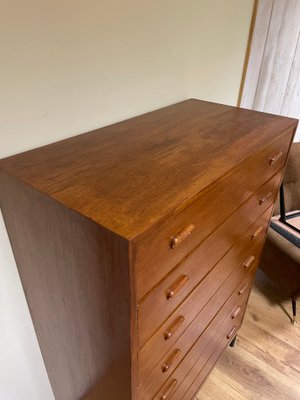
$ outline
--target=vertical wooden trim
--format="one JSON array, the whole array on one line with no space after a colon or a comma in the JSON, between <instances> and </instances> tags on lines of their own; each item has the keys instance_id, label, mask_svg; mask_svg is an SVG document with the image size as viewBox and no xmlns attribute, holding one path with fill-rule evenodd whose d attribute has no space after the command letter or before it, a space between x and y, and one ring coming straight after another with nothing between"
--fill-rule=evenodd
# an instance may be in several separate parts
<instances>
[{"instance_id":1,"label":"vertical wooden trim","mask_svg":"<svg viewBox=\"0 0 300 400\"><path fill-rule=\"evenodd\" d=\"M274 1L276 0L272 0L272 4L268 26L265 39L263 52L261 61L259 69L259 73L258 78L256 84L255 92L253 100L252 108L254 108L255 100L256 102L258 88L261 77L262 71L263 62L266 51L266 48L269 35L271 22L274 8Z\"/></svg>"},{"instance_id":2,"label":"vertical wooden trim","mask_svg":"<svg viewBox=\"0 0 300 400\"><path fill-rule=\"evenodd\" d=\"M241 104L244 87L246 77L247 69L249 61L252 42L255 25L256 18L258 5L258 0L254 0L254 3L252 15L250 27L247 46L244 63L242 74L241 82L239 92L237 105L239 108Z\"/></svg>"}]
</instances>

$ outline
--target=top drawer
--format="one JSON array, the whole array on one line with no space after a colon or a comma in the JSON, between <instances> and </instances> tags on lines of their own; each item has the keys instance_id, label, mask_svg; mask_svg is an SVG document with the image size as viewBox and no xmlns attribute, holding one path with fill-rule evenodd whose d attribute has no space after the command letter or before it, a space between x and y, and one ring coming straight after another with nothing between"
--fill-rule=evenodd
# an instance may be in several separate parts
<instances>
[{"instance_id":1,"label":"top drawer","mask_svg":"<svg viewBox=\"0 0 300 400\"><path fill-rule=\"evenodd\" d=\"M148 231L139 236L134 242L133 252L135 267L137 300L139 300L147 293L184 257L205 238L236 209L244 202L265 182L276 172L284 166L293 132L285 134L257 153L251 156L232 173L228 174L214 184L189 205L175 211L165 219L156 224Z\"/></svg>"}]
</instances>

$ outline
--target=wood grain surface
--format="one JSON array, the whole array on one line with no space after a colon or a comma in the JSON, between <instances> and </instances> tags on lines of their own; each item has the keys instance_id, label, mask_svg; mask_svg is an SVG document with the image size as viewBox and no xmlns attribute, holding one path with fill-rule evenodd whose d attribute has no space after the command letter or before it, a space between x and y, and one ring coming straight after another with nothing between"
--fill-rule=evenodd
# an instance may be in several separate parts
<instances>
[{"instance_id":1,"label":"wood grain surface","mask_svg":"<svg viewBox=\"0 0 300 400\"><path fill-rule=\"evenodd\" d=\"M240 283L238 287L242 287L247 284L247 289L240 295L237 287L225 303L219 312L195 344L192 349L172 375L171 379L176 379L178 384L171 398L173 400L188 400L192 398L194 393L186 394L190 387L197 379L197 377L209 358L215 351L220 341L225 341L223 348L228 344L238 330L243 318L246 305L250 291L256 267L256 264L246 278ZM241 311L236 317L232 318L233 313L237 306L241 306ZM201 386L201 382L196 382L196 388Z\"/></svg>"},{"instance_id":2,"label":"wood grain surface","mask_svg":"<svg viewBox=\"0 0 300 400\"><path fill-rule=\"evenodd\" d=\"M0 161L0 168L31 186L123 237L130 239L142 232L155 222L225 174L249 156L272 141L275 136L286 130L292 132L298 121L272 115L191 99L129 120L20 154Z\"/></svg>"},{"instance_id":3,"label":"wood grain surface","mask_svg":"<svg viewBox=\"0 0 300 400\"><path fill-rule=\"evenodd\" d=\"M155 364L169 349L173 345L177 344L181 334L186 332L194 328L198 335L204 330L214 316L219 310L232 292L249 271L243 267L243 261L244 259L240 253L241 258L240 263L235 265L234 263L226 265L228 261L226 255L208 276L195 290L187 299L185 302L176 309L174 314L166 321L163 324L139 352L139 374L143 375L147 375L151 370ZM174 336L170 340L166 342L163 337L165 331L174 319L180 316L184 316L184 321ZM255 247L250 250L248 254L257 255L261 249L261 240ZM189 343L192 344L191 335L189 335ZM230 267L235 270L228 271ZM197 307L193 306L197 303ZM190 324L186 330L188 323ZM222 286L219 285L222 281Z\"/></svg>"},{"instance_id":4,"label":"wood grain surface","mask_svg":"<svg viewBox=\"0 0 300 400\"><path fill-rule=\"evenodd\" d=\"M114 125L21 154L0 161L0 203L50 381L57 400L152 400L163 385L170 400L175 393L174 400L191 399L225 347L233 338L242 321L243 313L259 256L297 122L296 120L191 99ZM174 328L175 318L181 318L182 324ZM166 330L173 335L166 344ZM242 310L231 320L237 306ZM194 372L185 380L189 371Z\"/></svg>"},{"instance_id":5,"label":"wood grain surface","mask_svg":"<svg viewBox=\"0 0 300 400\"><path fill-rule=\"evenodd\" d=\"M105 398L131 400L131 323L134 319L134 313L131 313L129 296L130 288L128 245L127 241L104 230L99 226L11 177L0 173L1 187L1 205L5 218L5 222L9 227L9 237L13 244L13 249L37 336L56 400L99 399L99 393Z\"/></svg>"},{"instance_id":6,"label":"wood grain surface","mask_svg":"<svg viewBox=\"0 0 300 400\"><path fill-rule=\"evenodd\" d=\"M138 311L138 324L143 326L144 330L148 324L151 331L151 325L155 325L177 307L188 294L200 281L232 246L237 248L245 232L264 212L274 201L277 195L278 186L283 172L277 174L263 186L246 202L222 224L218 224L217 228L198 246L171 271L149 294L143 301L139 302ZM188 279L183 286L170 301L166 297L165 293L176 281L181 276L187 276ZM154 302L161 311L156 320L151 318L155 312L153 308ZM251 246L251 239L246 235L243 243L244 247ZM262 203L261 202L269 193L273 194ZM150 273L145 271L144 275L150 278ZM141 330L139 341L143 343ZM261 223L257 222L259 228ZM251 228L255 231L257 228Z\"/></svg>"},{"instance_id":7,"label":"wood grain surface","mask_svg":"<svg viewBox=\"0 0 300 400\"><path fill-rule=\"evenodd\" d=\"M235 349L228 348L216 365L216 367L198 394L197 400L298 400L300 396L300 323L294 325L290 323L291 313L290 299L284 297L259 269L256 280L250 297L243 325L239 333Z\"/></svg>"},{"instance_id":8,"label":"wood grain surface","mask_svg":"<svg viewBox=\"0 0 300 400\"><path fill-rule=\"evenodd\" d=\"M263 184L284 166L289 149L293 131L289 131L279 137L273 132L274 139L269 145L252 154L231 173L227 174L210 186L208 190L203 190L191 204L182 203L180 209L173 210L171 214L161 219L149 229L134 240L137 299L146 293L185 256L206 237L246 200ZM195 227L190 236L173 250L170 245L170 238L175 234L192 223ZM271 164L270 160L275 157L275 161Z\"/></svg>"}]
</instances>

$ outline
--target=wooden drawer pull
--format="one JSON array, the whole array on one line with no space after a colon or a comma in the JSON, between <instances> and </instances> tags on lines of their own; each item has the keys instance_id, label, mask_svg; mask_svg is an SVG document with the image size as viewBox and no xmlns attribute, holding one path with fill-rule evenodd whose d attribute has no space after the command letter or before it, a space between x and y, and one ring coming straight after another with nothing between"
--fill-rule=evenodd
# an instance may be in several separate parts
<instances>
[{"instance_id":1,"label":"wooden drawer pull","mask_svg":"<svg viewBox=\"0 0 300 400\"><path fill-rule=\"evenodd\" d=\"M262 205L269 199L272 197L272 192L269 192L269 193L264 196L264 197L259 200L259 204Z\"/></svg>"},{"instance_id":2,"label":"wooden drawer pull","mask_svg":"<svg viewBox=\"0 0 300 400\"><path fill-rule=\"evenodd\" d=\"M180 354L181 353L179 349L175 349L170 356L164 363L162 366L162 372L164 373L168 371L174 363L176 359L177 359Z\"/></svg>"},{"instance_id":3,"label":"wooden drawer pull","mask_svg":"<svg viewBox=\"0 0 300 400\"><path fill-rule=\"evenodd\" d=\"M245 270L249 268L253 263L255 259L255 257L251 255L252 256L250 256L243 262L243 266Z\"/></svg>"},{"instance_id":4,"label":"wooden drawer pull","mask_svg":"<svg viewBox=\"0 0 300 400\"><path fill-rule=\"evenodd\" d=\"M269 159L269 163L270 165L274 165L283 155L284 154L280 151L281 152L276 153L274 156Z\"/></svg>"},{"instance_id":5,"label":"wooden drawer pull","mask_svg":"<svg viewBox=\"0 0 300 400\"><path fill-rule=\"evenodd\" d=\"M176 387L177 383L177 380L175 379L173 379L165 390L160 396L160 400L167 400L170 395L175 387Z\"/></svg>"},{"instance_id":6,"label":"wooden drawer pull","mask_svg":"<svg viewBox=\"0 0 300 400\"><path fill-rule=\"evenodd\" d=\"M195 227L193 224L190 224L181 231L175 236L171 238L171 248L173 249L176 247L183 241L188 237L190 236Z\"/></svg>"},{"instance_id":7,"label":"wooden drawer pull","mask_svg":"<svg viewBox=\"0 0 300 400\"><path fill-rule=\"evenodd\" d=\"M238 295L242 295L246 290L248 287L248 283L245 283L241 288L240 290L239 288Z\"/></svg>"},{"instance_id":8,"label":"wooden drawer pull","mask_svg":"<svg viewBox=\"0 0 300 400\"><path fill-rule=\"evenodd\" d=\"M231 314L231 318L234 319L239 315L241 311L241 307L238 306L234 308Z\"/></svg>"},{"instance_id":9,"label":"wooden drawer pull","mask_svg":"<svg viewBox=\"0 0 300 400\"><path fill-rule=\"evenodd\" d=\"M166 296L167 300L169 300L173 298L176 294L187 282L189 278L185 275L182 275L176 280L166 292Z\"/></svg>"},{"instance_id":10,"label":"wooden drawer pull","mask_svg":"<svg viewBox=\"0 0 300 400\"><path fill-rule=\"evenodd\" d=\"M226 337L228 340L231 339L233 337L236 331L236 327L234 326L229 333L229 335L228 333Z\"/></svg>"},{"instance_id":11,"label":"wooden drawer pull","mask_svg":"<svg viewBox=\"0 0 300 400\"><path fill-rule=\"evenodd\" d=\"M252 234L251 239L253 240L257 239L257 238L263 230L264 228L265 227L261 226Z\"/></svg>"},{"instance_id":12,"label":"wooden drawer pull","mask_svg":"<svg viewBox=\"0 0 300 400\"><path fill-rule=\"evenodd\" d=\"M164 333L164 337L166 341L167 340L171 338L176 332L182 324L183 323L185 319L183 316L178 316L173 323L168 327Z\"/></svg>"}]
</instances>

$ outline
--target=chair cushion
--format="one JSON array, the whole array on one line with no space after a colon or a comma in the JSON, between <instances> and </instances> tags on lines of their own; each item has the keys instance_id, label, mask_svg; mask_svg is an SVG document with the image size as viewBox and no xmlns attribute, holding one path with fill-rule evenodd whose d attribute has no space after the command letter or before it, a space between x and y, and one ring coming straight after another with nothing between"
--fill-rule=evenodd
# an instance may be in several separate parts
<instances>
[{"instance_id":1,"label":"chair cushion","mask_svg":"<svg viewBox=\"0 0 300 400\"><path fill-rule=\"evenodd\" d=\"M285 197L285 208L287 212L289 211L296 210L300 208L300 142L296 143L293 143L291 147L289 158L287 163L283 180ZM275 204L274 215L280 214L279 201L279 195Z\"/></svg>"},{"instance_id":2,"label":"chair cushion","mask_svg":"<svg viewBox=\"0 0 300 400\"><path fill-rule=\"evenodd\" d=\"M270 228L274 229L275 231L297 247L300 248L300 233L295 230L291 227L287 225L279 220L280 217L281 216L277 215L272 217L271 221ZM286 219L288 223L298 229L300 229L300 210L295 210L297 211L292 211L286 214Z\"/></svg>"},{"instance_id":3,"label":"chair cushion","mask_svg":"<svg viewBox=\"0 0 300 400\"><path fill-rule=\"evenodd\" d=\"M270 279L278 285L282 292L288 296L292 296L299 292L300 288L300 249L275 231L273 228L269 228L268 233L263 252L261 256L260 267Z\"/></svg>"}]
</instances>

